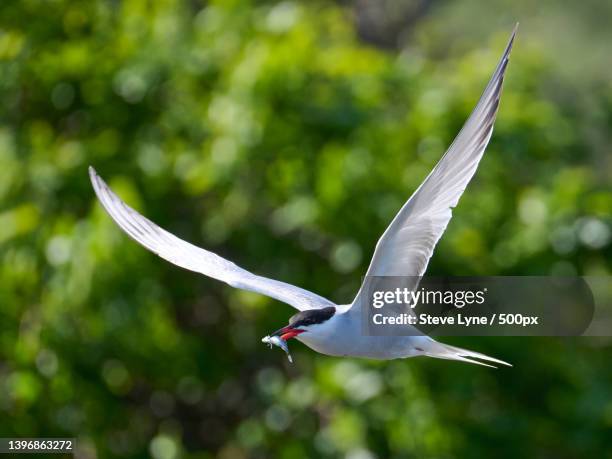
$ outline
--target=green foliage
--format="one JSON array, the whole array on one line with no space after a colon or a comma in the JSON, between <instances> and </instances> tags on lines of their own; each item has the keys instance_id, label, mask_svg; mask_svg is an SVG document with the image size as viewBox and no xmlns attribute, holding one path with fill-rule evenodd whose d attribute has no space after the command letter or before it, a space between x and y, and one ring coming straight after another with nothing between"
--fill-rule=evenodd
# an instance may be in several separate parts
<instances>
[{"instance_id":1,"label":"green foliage","mask_svg":"<svg viewBox=\"0 0 612 459\"><path fill-rule=\"evenodd\" d=\"M609 341L580 339L462 339L455 342L514 362L514 369L493 371L449 362L410 360L383 363L322 357L294 342L295 366L288 366L281 351L269 352L259 339L285 322L292 310L267 298L242 292L165 263L127 238L97 204L85 170L91 164L125 200L165 228L261 274L295 283L344 304L352 301L378 236L444 151L472 109L503 48L510 25L482 44L459 39L441 54L449 39L447 10L437 10L418 24L411 43L400 53L382 51L358 41L348 11L328 3L189 2L26 0L0 5L0 405L0 436L77 436L81 457L209 458L276 457L589 457L610 454L612 379ZM495 133L484 159L430 265L429 273L439 275L610 274L611 191L608 126L612 117L612 91L593 80L586 90L558 70L557 50L519 37L510 65Z\"/></svg>"}]
</instances>

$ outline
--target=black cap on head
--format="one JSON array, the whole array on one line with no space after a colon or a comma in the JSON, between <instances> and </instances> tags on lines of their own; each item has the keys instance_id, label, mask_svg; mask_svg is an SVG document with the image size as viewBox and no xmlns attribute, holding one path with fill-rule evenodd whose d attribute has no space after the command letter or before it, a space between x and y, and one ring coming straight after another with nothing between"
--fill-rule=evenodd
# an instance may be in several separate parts
<instances>
[{"instance_id":1,"label":"black cap on head","mask_svg":"<svg viewBox=\"0 0 612 459\"><path fill-rule=\"evenodd\" d=\"M320 324L330 319L336 312L336 307L326 307L320 309L304 310L292 316L289 320L289 325L293 328L305 327L311 325Z\"/></svg>"}]
</instances>

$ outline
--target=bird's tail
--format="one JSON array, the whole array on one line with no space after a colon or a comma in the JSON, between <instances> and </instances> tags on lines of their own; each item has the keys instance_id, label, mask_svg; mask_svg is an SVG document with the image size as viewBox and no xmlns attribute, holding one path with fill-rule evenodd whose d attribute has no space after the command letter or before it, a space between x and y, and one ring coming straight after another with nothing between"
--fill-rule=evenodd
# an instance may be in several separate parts
<instances>
[{"instance_id":1,"label":"bird's tail","mask_svg":"<svg viewBox=\"0 0 612 459\"><path fill-rule=\"evenodd\" d=\"M444 344L431 339L424 348L423 356L424 355L435 358L461 361L485 366L495 368L497 367L488 363L481 362L481 360L494 363L508 366L512 366L510 363L491 357L481 353L472 351L457 347Z\"/></svg>"}]
</instances>

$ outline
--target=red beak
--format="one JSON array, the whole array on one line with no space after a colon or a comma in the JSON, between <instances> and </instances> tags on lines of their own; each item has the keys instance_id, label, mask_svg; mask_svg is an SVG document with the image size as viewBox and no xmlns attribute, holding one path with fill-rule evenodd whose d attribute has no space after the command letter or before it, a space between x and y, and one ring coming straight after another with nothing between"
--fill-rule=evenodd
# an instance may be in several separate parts
<instances>
[{"instance_id":1,"label":"red beak","mask_svg":"<svg viewBox=\"0 0 612 459\"><path fill-rule=\"evenodd\" d=\"M302 330L294 328L293 328L289 325L273 333L273 336L278 336L285 341L287 341L292 338L304 332L306 330Z\"/></svg>"}]
</instances>

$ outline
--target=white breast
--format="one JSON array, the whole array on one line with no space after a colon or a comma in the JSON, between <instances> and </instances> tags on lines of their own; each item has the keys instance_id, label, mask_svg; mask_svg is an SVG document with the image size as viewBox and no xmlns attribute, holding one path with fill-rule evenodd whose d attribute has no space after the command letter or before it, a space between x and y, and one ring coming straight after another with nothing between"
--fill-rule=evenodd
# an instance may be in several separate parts
<instances>
[{"instance_id":1,"label":"white breast","mask_svg":"<svg viewBox=\"0 0 612 459\"><path fill-rule=\"evenodd\" d=\"M378 359L390 359L410 357L419 354L418 347L420 342L430 338L421 336L367 336L362 329L361 322L355 315L343 313L336 313L332 318L320 324L309 326L305 332L300 334L296 338L317 352L333 356L373 358Z\"/></svg>"}]
</instances>

